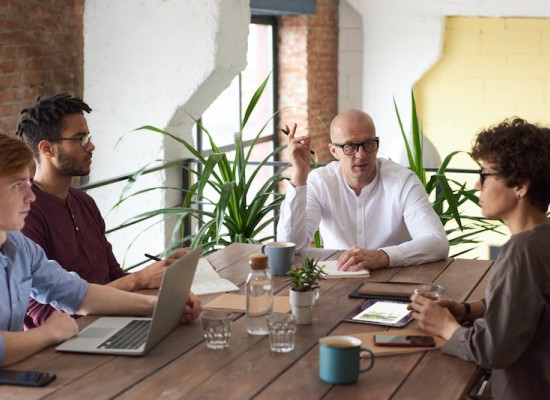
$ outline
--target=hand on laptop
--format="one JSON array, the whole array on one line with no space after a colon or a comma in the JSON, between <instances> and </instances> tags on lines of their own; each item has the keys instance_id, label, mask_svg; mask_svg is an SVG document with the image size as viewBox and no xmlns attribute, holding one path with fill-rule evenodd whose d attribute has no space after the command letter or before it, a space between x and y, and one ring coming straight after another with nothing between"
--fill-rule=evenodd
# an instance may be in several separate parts
<instances>
[{"instance_id":1,"label":"hand on laptop","mask_svg":"<svg viewBox=\"0 0 550 400\"><path fill-rule=\"evenodd\" d=\"M200 314L202 309L200 300L194 293L190 292L188 299L181 322L184 323L189 323L196 319Z\"/></svg>"}]
</instances>

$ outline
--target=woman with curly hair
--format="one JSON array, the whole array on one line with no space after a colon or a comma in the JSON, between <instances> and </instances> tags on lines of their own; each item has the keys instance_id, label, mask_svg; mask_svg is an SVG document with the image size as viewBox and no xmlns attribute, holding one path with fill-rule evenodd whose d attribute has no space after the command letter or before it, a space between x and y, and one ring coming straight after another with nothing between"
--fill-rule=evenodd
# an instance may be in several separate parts
<instances>
[{"instance_id":1,"label":"woman with curly hair","mask_svg":"<svg viewBox=\"0 0 550 400\"><path fill-rule=\"evenodd\" d=\"M419 321L420 328L449 341L441 351L492 369L491 385L492 395L497 399L546 399L550 392L550 223L546 214L550 200L550 130L516 118L502 123L478 134L471 155L481 162L480 178L475 187L480 191L480 206L484 217L501 219L509 229L512 236L502 248L491 270L484 299L467 303L446 299L435 301L420 295L412 295L410 308L412 317Z\"/></svg>"}]
</instances>

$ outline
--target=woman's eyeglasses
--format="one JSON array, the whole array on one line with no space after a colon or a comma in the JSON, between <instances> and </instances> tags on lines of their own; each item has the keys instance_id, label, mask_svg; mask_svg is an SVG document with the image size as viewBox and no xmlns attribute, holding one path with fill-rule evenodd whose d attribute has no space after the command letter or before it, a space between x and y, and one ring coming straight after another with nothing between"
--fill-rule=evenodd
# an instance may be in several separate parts
<instances>
[{"instance_id":1,"label":"woman's eyeglasses","mask_svg":"<svg viewBox=\"0 0 550 400\"><path fill-rule=\"evenodd\" d=\"M479 174L480 186L483 187L485 181L488 176L498 176L498 173L488 173L484 172L480 169L478 172Z\"/></svg>"}]
</instances>

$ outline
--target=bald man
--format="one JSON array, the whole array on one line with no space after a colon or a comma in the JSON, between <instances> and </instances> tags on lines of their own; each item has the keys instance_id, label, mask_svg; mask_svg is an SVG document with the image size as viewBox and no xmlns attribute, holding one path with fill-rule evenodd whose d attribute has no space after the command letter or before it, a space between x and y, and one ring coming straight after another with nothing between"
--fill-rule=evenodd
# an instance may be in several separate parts
<instances>
[{"instance_id":1,"label":"bald man","mask_svg":"<svg viewBox=\"0 0 550 400\"><path fill-rule=\"evenodd\" d=\"M428 200L426 191L415 174L406 168L387 159L377 158L379 143L374 123L369 115L361 111L352 109L343 112L335 117L330 126L331 143L328 145L331 153L336 160L323 167L310 171L310 135L298 136L296 123L290 130L288 150L293 168L293 174L282 206L277 232L277 240L294 242L298 252L304 252L311 242L314 233L319 227L325 248L345 250L338 260L339 270L379 269L386 267L415 265L446 258L449 250L449 243L442 225Z\"/></svg>"}]
</instances>

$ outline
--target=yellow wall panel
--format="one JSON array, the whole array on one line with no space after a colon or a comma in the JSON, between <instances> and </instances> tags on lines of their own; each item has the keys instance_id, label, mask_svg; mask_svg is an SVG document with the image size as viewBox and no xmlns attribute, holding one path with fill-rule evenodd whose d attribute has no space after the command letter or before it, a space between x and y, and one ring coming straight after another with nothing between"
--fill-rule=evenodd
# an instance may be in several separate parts
<instances>
[{"instance_id":1,"label":"yellow wall panel","mask_svg":"<svg viewBox=\"0 0 550 400\"><path fill-rule=\"evenodd\" d=\"M508 117L518 116L532 122L550 126L550 19L522 18L488 18L448 17L446 23L444 41L441 60L429 70L414 88L421 125L425 134L435 146L442 159L451 152L459 150L470 151L475 135L480 129L496 124ZM467 156L463 155L453 159L451 167L477 169L477 164ZM481 238L484 243L501 245L508 237L495 234L486 234ZM471 188L478 178L470 174L460 174L452 177L462 182L466 180ZM482 246L473 253L468 253L468 257L476 256L486 258L490 255L486 246ZM480 212L475 207L470 210L461 210L464 214Z\"/></svg>"},{"instance_id":2,"label":"yellow wall panel","mask_svg":"<svg viewBox=\"0 0 550 400\"><path fill-rule=\"evenodd\" d=\"M535 79L528 77L524 79L512 78L507 79L499 78L487 78L485 81L485 98L487 102L508 101L512 103L524 101L531 102L535 101L540 102L544 102L544 79Z\"/></svg>"},{"instance_id":3,"label":"yellow wall panel","mask_svg":"<svg viewBox=\"0 0 550 400\"><path fill-rule=\"evenodd\" d=\"M519 115L533 122L547 123L550 119L550 19L522 18L492 18L447 17L442 58L414 87L420 119L425 132L443 157L451 151L460 150L469 151L473 137L480 129L499 122L505 118ZM465 160L455 167L470 167L469 163Z\"/></svg>"},{"instance_id":4,"label":"yellow wall panel","mask_svg":"<svg viewBox=\"0 0 550 400\"><path fill-rule=\"evenodd\" d=\"M532 78L541 78L545 79L549 77L550 65L550 53L547 54L525 55L512 54L508 55L508 76L512 78L523 78L527 79ZM547 43L550 47L550 42Z\"/></svg>"},{"instance_id":5,"label":"yellow wall panel","mask_svg":"<svg viewBox=\"0 0 550 400\"><path fill-rule=\"evenodd\" d=\"M488 54L496 53L517 54L540 54L541 38L540 31L536 30L483 30L481 37L481 52Z\"/></svg>"}]
</instances>

